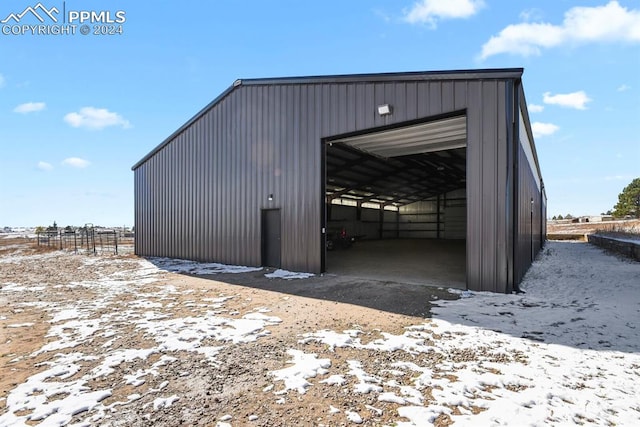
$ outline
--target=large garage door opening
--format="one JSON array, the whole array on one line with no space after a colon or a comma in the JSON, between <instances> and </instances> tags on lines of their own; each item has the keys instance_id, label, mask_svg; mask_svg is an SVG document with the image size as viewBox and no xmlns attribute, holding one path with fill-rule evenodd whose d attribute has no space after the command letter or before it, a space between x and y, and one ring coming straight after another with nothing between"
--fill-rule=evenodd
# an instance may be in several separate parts
<instances>
[{"instance_id":1,"label":"large garage door opening","mask_svg":"<svg viewBox=\"0 0 640 427\"><path fill-rule=\"evenodd\" d=\"M364 134L343 136L325 141L325 247L324 270L329 273L383 280L451 287L466 288L466 115L461 114L420 123Z\"/></svg>"}]
</instances>

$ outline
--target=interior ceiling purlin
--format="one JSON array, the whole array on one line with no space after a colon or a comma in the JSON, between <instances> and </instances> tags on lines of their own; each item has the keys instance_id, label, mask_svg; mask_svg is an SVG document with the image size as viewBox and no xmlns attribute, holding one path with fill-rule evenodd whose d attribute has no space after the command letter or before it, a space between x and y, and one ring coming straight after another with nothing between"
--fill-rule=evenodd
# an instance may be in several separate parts
<instances>
[{"instance_id":1,"label":"interior ceiling purlin","mask_svg":"<svg viewBox=\"0 0 640 427\"><path fill-rule=\"evenodd\" d=\"M337 198L349 199L360 202L370 202L386 205L401 206L430 198L447 192L466 187L466 116L460 116L403 128L335 140L327 144L326 159L326 195L329 200Z\"/></svg>"}]
</instances>

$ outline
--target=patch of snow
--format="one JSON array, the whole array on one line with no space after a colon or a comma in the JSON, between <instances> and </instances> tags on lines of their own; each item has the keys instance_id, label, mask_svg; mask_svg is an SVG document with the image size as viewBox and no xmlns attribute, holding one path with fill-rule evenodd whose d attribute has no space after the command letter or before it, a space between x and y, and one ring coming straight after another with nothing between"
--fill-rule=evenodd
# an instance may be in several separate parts
<instances>
[{"instance_id":1,"label":"patch of snow","mask_svg":"<svg viewBox=\"0 0 640 427\"><path fill-rule=\"evenodd\" d=\"M172 396L164 398L158 398L154 399L153 404L153 410L156 411L163 408L167 408L171 406L175 401L179 400L179 397L176 395L172 395Z\"/></svg>"},{"instance_id":2,"label":"patch of snow","mask_svg":"<svg viewBox=\"0 0 640 427\"><path fill-rule=\"evenodd\" d=\"M359 381L359 383L355 385L354 390L357 393L367 394L371 392L378 392L382 391L382 387L378 386L382 382L380 378L369 374L365 372L362 368L361 362L354 360L348 360L347 362L350 369L348 374L356 377Z\"/></svg>"},{"instance_id":3,"label":"patch of snow","mask_svg":"<svg viewBox=\"0 0 640 427\"><path fill-rule=\"evenodd\" d=\"M363 420L361 416L356 412L352 411L345 411L345 414L350 422L357 424L362 424Z\"/></svg>"},{"instance_id":4,"label":"patch of snow","mask_svg":"<svg viewBox=\"0 0 640 427\"><path fill-rule=\"evenodd\" d=\"M57 323L61 321L75 319L79 318L81 316L79 310L75 308L71 308L57 311L49 323Z\"/></svg>"},{"instance_id":5,"label":"patch of snow","mask_svg":"<svg viewBox=\"0 0 640 427\"><path fill-rule=\"evenodd\" d=\"M46 337L58 337L58 340L50 342L34 353L34 355L69 348L73 348L77 346L88 339L100 329L102 323L97 319L86 319L82 320L73 320L63 323L59 323L51 327Z\"/></svg>"},{"instance_id":6,"label":"patch of snow","mask_svg":"<svg viewBox=\"0 0 640 427\"><path fill-rule=\"evenodd\" d=\"M329 385L336 385L340 386L345 384L346 383L346 379L341 375L331 375L331 376L319 382Z\"/></svg>"},{"instance_id":7,"label":"patch of snow","mask_svg":"<svg viewBox=\"0 0 640 427\"><path fill-rule=\"evenodd\" d=\"M10 324L6 326L9 328L13 328L30 327L34 325L34 323L32 322L24 322L26 323L14 324Z\"/></svg>"},{"instance_id":8,"label":"patch of snow","mask_svg":"<svg viewBox=\"0 0 640 427\"><path fill-rule=\"evenodd\" d=\"M34 261L45 262L56 258L60 256L61 252L59 250L40 254L21 255L18 251L8 255L3 255L0 259L0 263L15 264L28 261Z\"/></svg>"},{"instance_id":9,"label":"patch of snow","mask_svg":"<svg viewBox=\"0 0 640 427\"><path fill-rule=\"evenodd\" d=\"M29 411L28 419L34 421L41 421L46 420L45 425L64 425L70 422L74 415L93 409L104 399L111 396L111 389L92 391L88 391L87 383L89 379L87 375L75 380L65 381L77 374L80 370L79 362L89 359L80 353L71 353L67 354L59 354L54 361L42 363L50 368L28 378L26 382L18 385L8 394L6 402L7 411L0 416L0 426L23 425L27 417L14 415L16 412ZM57 399L50 399L49 396L57 396Z\"/></svg>"},{"instance_id":10,"label":"patch of snow","mask_svg":"<svg viewBox=\"0 0 640 427\"><path fill-rule=\"evenodd\" d=\"M452 413L450 409L445 407L437 406L424 407L422 406L407 406L398 408L398 414L402 417L409 419L409 422L397 422L396 427L431 427L436 418L443 413L448 414ZM503 423L491 423L489 424L474 424L477 425L499 425ZM508 420L513 421L514 419Z\"/></svg>"},{"instance_id":11,"label":"patch of snow","mask_svg":"<svg viewBox=\"0 0 640 427\"><path fill-rule=\"evenodd\" d=\"M29 291L29 287L22 285L14 283L8 282L2 283L2 287L0 287L0 291L7 292L25 292ZM1 262L2 258L0 258Z\"/></svg>"},{"instance_id":12,"label":"patch of snow","mask_svg":"<svg viewBox=\"0 0 640 427\"><path fill-rule=\"evenodd\" d=\"M378 397L378 401L382 402L395 403L401 405L403 405L407 403L405 399L399 396L392 392L385 392L380 394Z\"/></svg>"},{"instance_id":13,"label":"patch of snow","mask_svg":"<svg viewBox=\"0 0 640 427\"><path fill-rule=\"evenodd\" d=\"M365 408L370 410L372 412L378 416L380 416L383 414L383 410L374 407L370 405L365 405Z\"/></svg>"},{"instance_id":14,"label":"patch of snow","mask_svg":"<svg viewBox=\"0 0 640 427\"><path fill-rule=\"evenodd\" d=\"M136 359L145 360L151 355L160 352L155 348L150 348L146 349L124 349L115 351L104 357L102 362L91 370L91 373L94 378L106 377L113 373L116 370L114 368L125 362L130 362L136 360Z\"/></svg>"},{"instance_id":15,"label":"patch of snow","mask_svg":"<svg viewBox=\"0 0 640 427\"><path fill-rule=\"evenodd\" d=\"M361 349L365 349L389 352L393 351L402 350L411 353L416 353L424 350L425 335L412 331L406 332L402 335L395 335L382 332L383 339L377 339L367 344L362 344L360 338L356 338L362 331L356 330L343 331L345 333L337 333L333 331L323 330L312 333L303 334L303 339L298 342L304 344L315 341L328 345L330 350L334 350L337 347L341 348L346 347Z\"/></svg>"},{"instance_id":16,"label":"patch of snow","mask_svg":"<svg viewBox=\"0 0 640 427\"><path fill-rule=\"evenodd\" d=\"M145 309L162 308L163 304L159 302L154 302L146 300L142 299L144 300L139 300L133 301L129 304L132 309Z\"/></svg>"},{"instance_id":17,"label":"patch of snow","mask_svg":"<svg viewBox=\"0 0 640 427\"><path fill-rule=\"evenodd\" d=\"M198 275L229 273L235 274L238 273L242 273L255 272L263 269L260 267L250 267L244 266L228 265L217 263L202 263L194 261L166 258L151 257L147 259L161 270L176 273L182 273Z\"/></svg>"},{"instance_id":18,"label":"patch of snow","mask_svg":"<svg viewBox=\"0 0 640 427\"><path fill-rule=\"evenodd\" d=\"M328 330L323 330L312 333L303 334L304 339L300 340L299 343L304 344L314 341L320 342L329 346L329 349L333 351L337 347L342 348L344 347L359 346L359 340L353 340L357 337L357 333L349 333L345 331L345 333L338 333Z\"/></svg>"},{"instance_id":19,"label":"patch of snow","mask_svg":"<svg viewBox=\"0 0 640 427\"><path fill-rule=\"evenodd\" d=\"M306 393L306 389L312 384L305 380L320 375L327 374L327 370L331 365L330 359L318 359L316 354L306 354L302 351L290 349L287 352L293 359L288 362L293 364L293 366L271 372L270 373L278 381L284 381L284 389L275 393L278 394L283 394L290 390L295 390L302 394Z\"/></svg>"},{"instance_id":20,"label":"patch of snow","mask_svg":"<svg viewBox=\"0 0 640 427\"><path fill-rule=\"evenodd\" d=\"M264 274L266 278L279 278L288 280L295 279L306 279L315 276L314 274L310 273L295 272L291 272L286 270L278 269L271 273Z\"/></svg>"},{"instance_id":21,"label":"patch of snow","mask_svg":"<svg viewBox=\"0 0 640 427\"><path fill-rule=\"evenodd\" d=\"M254 312L255 313L249 313L243 316L243 319L252 320L257 320L265 323L266 324L277 324L282 322L283 321L279 318L274 316L267 316L259 312L258 313Z\"/></svg>"}]
</instances>

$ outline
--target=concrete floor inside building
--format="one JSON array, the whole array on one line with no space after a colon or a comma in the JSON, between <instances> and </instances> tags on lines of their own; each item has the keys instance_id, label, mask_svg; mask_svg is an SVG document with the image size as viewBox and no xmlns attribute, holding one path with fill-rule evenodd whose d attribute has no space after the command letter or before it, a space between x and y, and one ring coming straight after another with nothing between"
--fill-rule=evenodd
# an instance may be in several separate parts
<instances>
[{"instance_id":1,"label":"concrete floor inside building","mask_svg":"<svg viewBox=\"0 0 640 427\"><path fill-rule=\"evenodd\" d=\"M423 285L449 287L466 289L466 240L420 239L392 239L390 240L363 240L355 242L351 248L327 251L326 262L326 273L354 277Z\"/></svg>"}]
</instances>

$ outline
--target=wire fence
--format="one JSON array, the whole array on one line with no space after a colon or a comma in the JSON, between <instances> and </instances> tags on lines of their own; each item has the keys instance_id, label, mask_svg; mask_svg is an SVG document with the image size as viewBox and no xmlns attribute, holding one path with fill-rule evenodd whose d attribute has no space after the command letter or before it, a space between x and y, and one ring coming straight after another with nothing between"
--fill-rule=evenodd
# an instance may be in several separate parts
<instances>
[{"instance_id":1,"label":"wire fence","mask_svg":"<svg viewBox=\"0 0 640 427\"><path fill-rule=\"evenodd\" d=\"M119 243L130 234L108 229L99 229L90 225L78 228L50 229L36 232L38 246L46 246L61 250L72 251L76 253L95 254L118 254L119 248Z\"/></svg>"}]
</instances>

